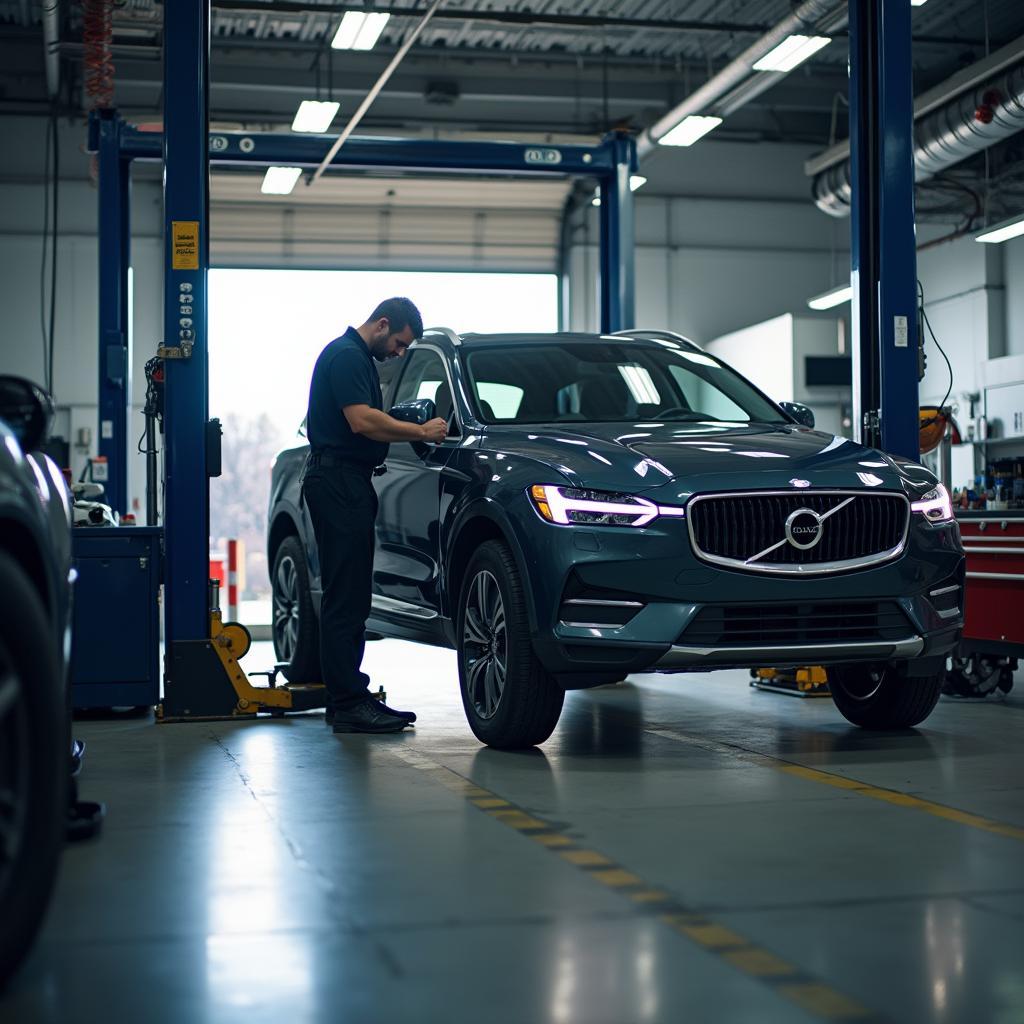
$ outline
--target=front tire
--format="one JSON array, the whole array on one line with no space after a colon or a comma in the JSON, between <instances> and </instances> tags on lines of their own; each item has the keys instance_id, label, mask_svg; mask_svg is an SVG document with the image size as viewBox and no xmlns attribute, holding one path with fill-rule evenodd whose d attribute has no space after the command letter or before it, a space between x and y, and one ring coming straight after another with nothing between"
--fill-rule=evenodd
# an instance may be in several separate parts
<instances>
[{"instance_id":1,"label":"front tire","mask_svg":"<svg viewBox=\"0 0 1024 1024\"><path fill-rule=\"evenodd\" d=\"M512 554L504 542L488 541L477 550L470 562L463 581L458 608L458 662L461 694L467 719L474 734L485 744L502 749L519 749L541 744L551 735L559 719L565 691L543 667L533 652L524 586Z\"/></svg>"},{"instance_id":2,"label":"front tire","mask_svg":"<svg viewBox=\"0 0 1024 1024\"><path fill-rule=\"evenodd\" d=\"M282 674L292 683L315 683L321 681L321 671L319 651L319 628L312 600L308 568L303 547L298 537L289 535L282 542L275 557L272 575L273 641L277 662L283 665Z\"/></svg>"},{"instance_id":3,"label":"front tire","mask_svg":"<svg viewBox=\"0 0 1024 1024\"><path fill-rule=\"evenodd\" d=\"M828 667L828 681L835 705L847 721L864 728L882 730L893 730L913 727L925 720L934 708L939 698L945 674L944 660L939 659L933 670L924 675L908 675L905 664L854 664Z\"/></svg>"},{"instance_id":4,"label":"front tire","mask_svg":"<svg viewBox=\"0 0 1024 1024\"><path fill-rule=\"evenodd\" d=\"M53 889L65 836L70 784L69 759L70 744L67 702L54 635L35 589L14 559L0 552L0 991L27 953L42 922Z\"/></svg>"}]
</instances>

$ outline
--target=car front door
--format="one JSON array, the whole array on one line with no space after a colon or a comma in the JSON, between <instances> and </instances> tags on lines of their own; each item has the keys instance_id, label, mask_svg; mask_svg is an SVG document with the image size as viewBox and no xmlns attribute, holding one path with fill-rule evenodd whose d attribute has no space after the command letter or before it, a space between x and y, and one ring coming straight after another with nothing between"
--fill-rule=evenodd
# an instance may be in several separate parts
<instances>
[{"instance_id":1,"label":"car front door","mask_svg":"<svg viewBox=\"0 0 1024 1024\"><path fill-rule=\"evenodd\" d=\"M453 413L449 376L442 353L436 348L418 344L404 359L401 375L389 401L393 404L425 397L436 402L438 414L450 420L449 438L440 445L400 442L391 444L386 473L374 479L379 501L374 572L374 612L390 618L435 621L441 611L438 589L439 563L439 528L443 470L459 440L457 418Z\"/></svg>"}]
</instances>

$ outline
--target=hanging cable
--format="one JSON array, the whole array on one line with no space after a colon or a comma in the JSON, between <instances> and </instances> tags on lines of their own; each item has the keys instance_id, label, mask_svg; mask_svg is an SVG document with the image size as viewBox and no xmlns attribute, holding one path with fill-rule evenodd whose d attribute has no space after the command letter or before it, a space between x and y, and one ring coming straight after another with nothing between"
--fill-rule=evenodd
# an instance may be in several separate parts
<instances>
[{"instance_id":1,"label":"hanging cable","mask_svg":"<svg viewBox=\"0 0 1024 1024\"><path fill-rule=\"evenodd\" d=\"M946 393L939 405L940 410L944 409L951 393L954 379L953 370L947 355L936 337L925 309L923 284L919 279L917 282L920 318L926 327L931 338L945 361L949 376L949 382Z\"/></svg>"},{"instance_id":2,"label":"hanging cable","mask_svg":"<svg viewBox=\"0 0 1024 1024\"><path fill-rule=\"evenodd\" d=\"M47 386L50 379L48 330L46 310L46 282L47 258L50 233L50 204L51 200L50 187L51 148L52 140L49 121L47 121L45 136L44 165L44 187L43 191L44 209L39 280L39 292L40 302L39 311L42 347L43 381Z\"/></svg>"},{"instance_id":3,"label":"hanging cable","mask_svg":"<svg viewBox=\"0 0 1024 1024\"><path fill-rule=\"evenodd\" d=\"M49 130L52 141L52 153L51 198L52 214L50 252L50 278L47 375L47 390L52 396L54 392L54 368L58 250L59 232L58 218L59 184L59 142L57 108L56 98L51 107Z\"/></svg>"}]
</instances>

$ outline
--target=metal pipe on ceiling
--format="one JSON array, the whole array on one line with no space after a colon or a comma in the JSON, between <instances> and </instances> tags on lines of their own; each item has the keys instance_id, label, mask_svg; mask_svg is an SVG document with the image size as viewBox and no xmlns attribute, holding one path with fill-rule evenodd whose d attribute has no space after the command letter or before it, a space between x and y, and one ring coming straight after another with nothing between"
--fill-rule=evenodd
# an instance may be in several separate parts
<instances>
[{"instance_id":1,"label":"metal pipe on ceiling","mask_svg":"<svg viewBox=\"0 0 1024 1024\"><path fill-rule=\"evenodd\" d=\"M1014 67L991 78L960 94L918 120L914 127L915 143L914 154L915 180L920 183L1024 129L1024 61ZM847 159L818 173L811 182L814 200L819 209L837 218L849 215L851 191L851 161Z\"/></svg>"},{"instance_id":2,"label":"metal pipe on ceiling","mask_svg":"<svg viewBox=\"0 0 1024 1024\"><path fill-rule=\"evenodd\" d=\"M305 184L311 185L318 181L337 153L358 125L378 95L413 45L443 0L435 0L426 12L389 63L322 160Z\"/></svg>"},{"instance_id":3,"label":"metal pipe on ceiling","mask_svg":"<svg viewBox=\"0 0 1024 1024\"><path fill-rule=\"evenodd\" d=\"M643 158L655 149L659 140L689 115L710 113L722 101L727 99L752 79L741 95L733 97L727 109L731 112L776 82L783 75L773 72L754 72L753 65L791 35L816 30L820 23L825 22L836 29L843 26L847 10L847 3L834 0L806 0L798 8L772 28L707 82L662 117L642 134L638 141L638 157Z\"/></svg>"}]
</instances>

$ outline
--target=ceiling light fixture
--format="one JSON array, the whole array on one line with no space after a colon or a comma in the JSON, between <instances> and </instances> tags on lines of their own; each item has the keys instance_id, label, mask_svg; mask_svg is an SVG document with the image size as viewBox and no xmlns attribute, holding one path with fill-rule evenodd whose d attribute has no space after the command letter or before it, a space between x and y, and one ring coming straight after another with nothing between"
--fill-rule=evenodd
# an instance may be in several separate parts
<instances>
[{"instance_id":1,"label":"ceiling light fixture","mask_svg":"<svg viewBox=\"0 0 1024 1024\"><path fill-rule=\"evenodd\" d=\"M292 123L291 129L296 132L313 133L324 133L328 131L340 107L339 102L329 101L304 100L300 104Z\"/></svg>"},{"instance_id":2,"label":"ceiling light fixture","mask_svg":"<svg viewBox=\"0 0 1024 1024\"><path fill-rule=\"evenodd\" d=\"M644 176L640 175L631 175L629 181L630 192L634 192L646 184L648 179ZM599 188L595 193L592 202L593 206L601 206L600 193Z\"/></svg>"},{"instance_id":3,"label":"ceiling light fixture","mask_svg":"<svg viewBox=\"0 0 1024 1024\"><path fill-rule=\"evenodd\" d=\"M808 300L808 305L811 309L824 310L840 305L852 299L852 286L844 285L832 289Z\"/></svg>"},{"instance_id":4,"label":"ceiling light fixture","mask_svg":"<svg viewBox=\"0 0 1024 1024\"><path fill-rule=\"evenodd\" d=\"M1024 235L1024 213L1004 222L989 227L975 237L976 241L984 243L1000 243L1019 236Z\"/></svg>"},{"instance_id":5,"label":"ceiling light fixture","mask_svg":"<svg viewBox=\"0 0 1024 1024\"><path fill-rule=\"evenodd\" d=\"M691 145L722 123L722 117L699 115L689 115L657 141L659 145L678 146L685 147Z\"/></svg>"},{"instance_id":6,"label":"ceiling light fixture","mask_svg":"<svg viewBox=\"0 0 1024 1024\"><path fill-rule=\"evenodd\" d=\"M808 36L795 34L789 36L781 43L762 57L752 65L754 70L762 71L789 72L830 43L832 38L823 36Z\"/></svg>"},{"instance_id":7,"label":"ceiling light fixture","mask_svg":"<svg viewBox=\"0 0 1024 1024\"><path fill-rule=\"evenodd\" d=\"M367 13L355 11L349 11L344 15L331 44L332 49L350 49L367 51L372 49L378 40L390 17L389 13Z\"/></svg>"},{"instance_id":8,"label":"ceiling light fixture","mask_svg":"<svg viewBox=\"0 0 1024 1024\"><path fill-rule=\"evenodd\" d=\"M911 6L918 7L923 6L928 0L910 0Z\"/></svg>"},{"instance_id":9,"label":"ceiling light fixture","mask_svg":"<svg viewBox=\"0 0 1024 1024\"><path fill-rule=\"evenodd\" d=\"M286 195L290 194L302 173L302 168L285 166L269 166L266 171L261 187L261 192L265 194L278 195Z\"/></svg>"}]
</instances>

